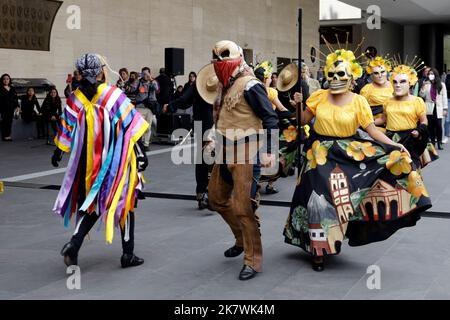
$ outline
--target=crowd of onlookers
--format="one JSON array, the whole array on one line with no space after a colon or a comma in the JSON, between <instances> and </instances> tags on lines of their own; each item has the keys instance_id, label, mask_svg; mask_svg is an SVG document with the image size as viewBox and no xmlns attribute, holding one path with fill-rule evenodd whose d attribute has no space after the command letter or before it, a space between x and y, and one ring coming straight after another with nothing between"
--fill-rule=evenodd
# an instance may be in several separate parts
<instances>
[{"instance_id":1,"label":"crowd of onlookers","mask_svg":"<svg viewBox=\"0 0 450 320\"><path fill-rule=\"evenodd\" d=\"M40 102L35 93L35 88L29 87L24 95L19 95L12 84L12 79L8 73L1 76L0 99L0 123L2 140L8 142L12 141L13 120L23 121L26 125L34 124L36 128L36 134L32 134L28 139L46 139L48 144L52 144L52 140L57 133L57 125L63 110L62 102L56 87L50 87L44 100ZM189 81L183 86L177 86L173 77L168 76L162 67L158 76L154 78L149 67L143 67L140 73L123 68L119 72L121 78L117 81L116 86L122 89L146 120L150 123L155 123L155 117L162 113L162 107L174 99L179 98L196 79L196 75L193 71L189 76ZM76 69L67 79L64 94L66 98L79 87L82 77ZM143 138L144 146L149 147L151 135L155 133L155 125L152 130Z\"/></svg>"},{"instance_id":2,"label":"crowd of onlookers","mask_svg":"<svg viewBox=\"0 0 450 320\"><path fill-rule=\"evenodd\" d=\"M62 113L62 103L56 87L51 87L42 103L37 99L34 88L28 88L25 94L19 97L11 81L11 77L7 74L1 75L0 102L1 135L3 141L12 141L12 124L14 119L21 119L25 124L36 123L36 138L41 139L46 139L47 143L51 144L52 138L57 132L57 124ZM172 101L181 97L195 82L197 76L195 72L191 72L187 83L183 86L177 86L174 77L167 75L164 68L160 69L158 76L154 77L149 67L143 67L140 73L133 71L129 72L127 68L119 69L120 78L115 85L123 90L137 109L148 122L155 124L156 117L163 113L163 107ZM412 90L415 95L420 96L430 105L434 105L428 112L429 127L432 141L441 144L447 143L450 137L450 114L443 105L442 99L450 99L450 70L440 75L436 69L426 67L418 83ZM303 63L302 68L302 86L307 86L310 95L316 90L328 88L328 82L322 66L317 73L317 77L313 77L307 65ZM80 86L82 77L78 71L74 71L73 75L69 75L64 93L66 98ZM365 75L354 84L354 92L359 93L363 86L371 81L369 76ZM153 129L146 134L143 139L144 146L148 147L155 132L155 125ZM270 87L276 87L278 73L273 73ZM188 109L185 113L192 114L192 110ZM447 94L443 98L443 89ZM284 97L280 96L280 101Z\"/></svg>"},{"instance_id":3,"label":"crowd of onlookers","mask_svg":"<svg viewBox=\"0 0 450 320\"><path fill-rule=\"evenodd\" d=\"M13 120L21 119L25 124L36 123L37 139L47 139L47 143L51 145L51 137L57 134L57 126L62 110L62 102L56 88L51 87L41 105L36 96L34 88L29 87L24 95L19 96L12 85L11 78L8 74L1 75L0 100L1 132L2 140L8 142L12 142L12 130Z\"/></svg>"}]
</instances>

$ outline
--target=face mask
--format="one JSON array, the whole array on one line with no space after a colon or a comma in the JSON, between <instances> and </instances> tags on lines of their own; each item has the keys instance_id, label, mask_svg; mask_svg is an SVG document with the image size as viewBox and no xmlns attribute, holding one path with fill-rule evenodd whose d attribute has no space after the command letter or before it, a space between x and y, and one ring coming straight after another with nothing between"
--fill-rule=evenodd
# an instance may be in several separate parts
<instances>
[{"instance_id":1,"label":"face mask","mask_svg":"<svg viewBox=\"0 0 450 320\"><path fill-rule=\"evenodd\" d=\"M226 89L228 87L230 79L237 67L239 67L241 63L241 59L239 58L237 59L228 60L222 61L216 61L214 64L214 68L217 76L219 80L223 85Z\"/></svg>"},{"instance_id":2,"label":"face mask","mask_svg":"<svg viewBox=\"0 0 450 320\"><path fill-rule=\"evenodd\" d=\"M434 81L435 79L435 75L429 75L429 79L430 81Z\"/></svg>"}]
</instances>

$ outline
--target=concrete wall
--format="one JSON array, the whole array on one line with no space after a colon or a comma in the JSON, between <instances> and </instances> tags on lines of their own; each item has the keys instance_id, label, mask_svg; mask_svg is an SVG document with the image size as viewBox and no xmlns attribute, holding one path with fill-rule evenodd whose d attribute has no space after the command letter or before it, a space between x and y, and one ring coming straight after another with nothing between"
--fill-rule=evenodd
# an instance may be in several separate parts
<instances>
[{"instance_id":1,"label":"concrete wall","mask_svg":"<svg viewBox=\"0 0 450 320\"><path fill-rule=\"evenodd\" d=\"M369 46L373 46L378 49L378 54L383 55L383 56L389 53L391 55L396 54L400 54L402 57L404 52L403 43L403 26L386 20L382 20L381 29L369 30L365 24L361 25L361 35L367 39L364 43L364 49Z\"/></svg>"},{"instance_id":2,"label":"concrete wall","mask_svg":"<svg viewBox=\"0 0 450 320\"><path fill-rule=\"evenodd\" d=\"M318 46L319 10L319 2L315 0L169 0L66 0L63 4L55 19L51 41L51 52L46 52L0 49L0 72L8 72L13 77L40 77L47 78L56 84L60 91L64 88L67 75L73 71L74 60L84 52L98 52L107 57L112 68L116 70L123 67L138 71L144 66L149 66L154 74L164 65L164 47L177 47L185 49L185 75L192 70L197 71L211 60L211 48L216 41L224 39L234 40L244 48L253 49L254 55L261 59L270 59L276 64L276 57L296 58L297 54L297 8L302 6L304 14L304 42L303 56L309 54L309 44ZM66 23L69 16L66 11L69 5L79 5L81 9L81 30L67 30ZM185 76L176 78L180 84L186 81Z\"/></svg>"}]
</instances>

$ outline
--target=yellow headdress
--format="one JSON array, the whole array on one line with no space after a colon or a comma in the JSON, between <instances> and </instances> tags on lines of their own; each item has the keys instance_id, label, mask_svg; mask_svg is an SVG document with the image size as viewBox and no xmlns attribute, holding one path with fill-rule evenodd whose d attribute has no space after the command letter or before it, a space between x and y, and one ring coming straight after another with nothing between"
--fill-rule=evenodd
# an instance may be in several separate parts
<instances>
[{"instance_id":1,"label":"yellow headdress","mask_svg":"<svg viewBox=\"0 0 450 320\"><path fill-rule=\"evenodd\" d=\"M255 71L256 70L260 68L264 69L264 78L269 78L273 72L273 65L271 61L263 61L255 67Z\"/></svg>"},{"instance_id":2,"label":"yellow headdress","mask_svg":"<svg viewBox=\"0 0 450 320\"><path fill-rule=\"evenodd\" d=\"M387 60L380 56L377 56L377 57L369 61L367 66L366 69L367 74L371 75L373 73L373 69L376 67L384 67L387 72L391 72L392 68L391 63Z\"/></svg>"},{"instance_id":3,"label":"yellow headdress","mask_svg":"<svg viewBox=\"0 0 450 320\"><path fill-rule=\"evenodd\" d=\"M408 76L410 86L414 86L418 81L418 74L421 70L425 69L424 62L415 56L413 60L409 64L407 57L404 63L401 62L400 56L394 56L392 60L393 61L394 69L391 75L391 83L395 77L400 74L404 74Z\"/></svg>"},{"instance_id":4,"label":"yellow headdress","mask_svg":"<svg viewBox=\"0 0 450 320\"><path fill-rule=\"evenodd\" d=\"M348 49L349 42L348 40L349 36L349 32L347 32L347 39L345 43L345 47L340 44L338 35L335 34L338 46L337 50L333 47L328 40L322 35L321 37L325 43L329 51L328 56L319 49L315 48L319 53L319 54L327 59L324 62L319 56L318 60L325 63L325 67L324 70L326 76L331 67L338 61L342 61L347 63L350 67L350 74L352 75L353 79L357 79L361 77L363 73L363 69L361 65L358 61L364 54L358 57L355 56L365 40L364 37L357 47L354 51Z\"/></svg>"},{"instance_id":5,"label":"yellow headdress","mask_svg":"<svg viewBox=\"0 0 450 320\"><path fill-rule=\"evenodd\" d=\"M363 69L357 60L353 52L349 50L340 49L332 53L327 56L326 64L325 69L325 75L327 75L329 70L337 61L341 61L346 62L350 65L351 70L350 72L354 79L357 79L361 77L363 73Z\"/></svg>"}]
</instances>

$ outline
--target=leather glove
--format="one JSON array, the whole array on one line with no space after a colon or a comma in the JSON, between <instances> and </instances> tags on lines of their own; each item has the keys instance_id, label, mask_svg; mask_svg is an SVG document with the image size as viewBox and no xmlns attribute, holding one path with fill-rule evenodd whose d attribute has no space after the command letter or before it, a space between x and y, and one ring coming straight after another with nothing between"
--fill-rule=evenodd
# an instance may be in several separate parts
<instances>
[{"instance_id":1,"label":"leather glove","mask_svg":"<svg viewBox=\"0 0 450 320\"><path fill-rule=\"evenodd\" d=\"M51 157L51 162L54 167L59 167L59 163L62 159L62 152L58 147L54 152L52 158Z\"/></svg>"}]
</instances>

